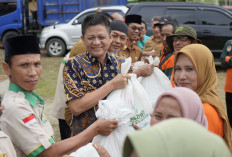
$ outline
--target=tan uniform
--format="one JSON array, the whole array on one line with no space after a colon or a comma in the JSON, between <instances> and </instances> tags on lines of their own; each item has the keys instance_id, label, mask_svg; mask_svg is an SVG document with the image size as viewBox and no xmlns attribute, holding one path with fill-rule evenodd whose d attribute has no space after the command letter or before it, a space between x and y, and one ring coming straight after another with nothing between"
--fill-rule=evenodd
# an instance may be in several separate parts
<instances>
[{"instance_id":1,"label":"tan uniform","mask_svg":"<svg viewBox=\"0 0 232 157\"><path fill-rule=\"evenodd\" d=\"M70 58L74 56L78 55L85 52L86 50L86 49L82 40L79 40L72 48L70 51L69 59ZM67 105L66 104L65 112L65 116L64 114L66 122L69 126L71 125L72 117L73 116Z\"/></svg>"},{"instance_id":2,"label":"tan uniform","mask_svg":"<svg viewBox=\"0 0 232 157\"><path fill-rule=\"evenodd\" d=\"M122 51L119 52L119 56L122 56L126 58L131 57L132 59L132 63L136 62L140 60L141 60L141 56L142 50L141 48L134 44L132 44L131 47L129 47L125 45L125 46Z\"/></svg>"},{"instance_id":3,"label":"tan uniform","mask_svg":"<svg viewBox=\"0 0 232 157\"><path fill-rule=\"evenodd\" d=\"M157 56L160 57L160 54L162 46L163 45L161 40L158 40L153 37L155 36L150 37L152 38L147 39L147 40L144 47L144 51L150 51L155 50Z\"/></svg>"},{"instance_id":4,"label":"tan uniform","mask_svg":"<svg viewBox=\"0 0 232 157\"><path fill-rule=\"evenodd\" d=\"M83 40L79 40L72 48L70 51L70 56L68 57L72 57L85 52L86 50L84 45L82 41Z\"/></svg>"},{"instance_id":5,"label":"tan uniform","mask_svg":"<svg viewBox=\"0 0 232 157\"><path fill-rule=\"evenodd\" d=\"M64 114L66 105L66 98L64 89L63 76L63 68L66 61L69 57L69 53L70 54L69 52L63 59L61 64L60 67L58 75L56 90L55 96L54 98L52 107L50 113L52 116L58 119L62 119L65 120Z\"/></svg>"},{"instance_id":6,"label":"tan uniform","mask_svg":"<svg viewBox=\"0 0 232 157\"><path fill-rule=\"evenodd\" d=\"M54 142L53 135L53 130L49 122L44 115L44 100L35 93L31 94L27 92L18 86L10 82L9 90L4 95L2 103L5 107L2 114L1 119L1 127L4 132L9 136L14 146L16 151L17 157L22 157L26 156L31 157L35 157L46 149L50 147Z\"/></svg>"},{"instance_id":7,"label":"tan uniform","mask_svg":"<svg viewBox=\"0 0 232 157\"><path fill-rule=\"evenodd\" d=\"M10 139L4 132L0 131L0 157L16 157L16 153L14 148Z\"/></svg>"}]
</instances>

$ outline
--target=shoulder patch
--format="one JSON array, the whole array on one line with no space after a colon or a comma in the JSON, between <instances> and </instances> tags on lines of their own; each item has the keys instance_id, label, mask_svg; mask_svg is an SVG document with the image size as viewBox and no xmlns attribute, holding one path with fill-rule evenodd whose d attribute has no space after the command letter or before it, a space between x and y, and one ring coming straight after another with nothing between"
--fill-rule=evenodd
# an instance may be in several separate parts
<instances>
[{"instance_id":1,"label":"shoulder patch","mask_svg":"<svg viewBox=\"0 0 232 157\"><path fill-rule=\"evenodd\" d=\"M33 114L29 116L24 119L23 120L24 124L29 127L31 125L37 122Z\"/></svg>"}]
</instances>

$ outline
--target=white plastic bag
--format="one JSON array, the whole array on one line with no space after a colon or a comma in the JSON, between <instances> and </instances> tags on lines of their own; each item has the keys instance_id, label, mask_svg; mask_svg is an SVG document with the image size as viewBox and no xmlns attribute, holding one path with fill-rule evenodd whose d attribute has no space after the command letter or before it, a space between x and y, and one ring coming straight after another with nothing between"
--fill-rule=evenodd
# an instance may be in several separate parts
<instances>
[{"instance_id":1,"label":"white plastic bag","mask_svg":"<svg viewBox=\"0 0 232 157\"><path fill-rule=\"evenodd\" d=\"M159 68L155 67L154 66L154 71L151 76L145 77L139 77L138 79L144 88L148 95L152 104L152 108L155 108L155 104L157 100L158 97L163 93L172 87L170 80L168 78ZM148 60L149 60L150 64L154 64L155 66L160 63L159 62L158 57L154 58L156 59L151 59L150 56ZM139 63L141 67L141 65L143 64Z\"/></svg>"},{"instance_id":2,"label":"white plastic bag","mask_svg":"<svg viewBox=\"0 0 232 157\"><path fill-rule=\"evenodd\" d=\"M154 57L150 56L145 58L148 60L149 64L153 64L154 66L158 66L160 62L159 57L152 58ZM135 62L132 68L133 70L136 69L141 66L145 64L147 64L143 61L138 61L136 62Z\"/></svg>"},{"instance_id":3,"label":"white plastic bag","mask_svg":"<svg viewBox=\"0 0 232 157\"><path fill-rule=\"evenodd\" d=\"M96 115L98 118L99 119L104 119L102 118L109 119L114 119L118 121L118 127L108 136L96 135L93 140L94 144L95 142L101 144L108 152L111 156L112 157L120 157L123 146L124 140L126 136L129 132L131 132L129 128L129 124L130 118L133 114L131 110L131 109L122 105L118 103L113 103L108 100L100 100L98 106L99 104L99 109L97 110Z\"/></svg>"},{"instance_id":4,"label":"white plastic bag","mask_svg":"<svg viewBox=\"0 0 232 157\"><path fill-rule=\"evenodd\" d=\"M152 109L150 100L142 86L137 79L135 74L131 74L131 79L129 79L127 84L125 88L112 91L109 95L106 100L99 101L99 108L96 113L96 117L99 119L105 118L108 119L113 119L118 120L118 126L109 136L105 136L97 135L92 141L98 143L105 147L109 154L113 157L120 157L122 153L122 149L125 138L128 133L134 131L132 124L133 123L137 124L141 128L145 128L150 126L150 117L149 113ZM131 63L131 57L122 64L122 72L125 74L129 70Z\"/></svg>"},{"instance_id":5,"label":"white plastic bag","mask_svg":"<svg viewBox=\"0 0 232 157\"><path fill-rule=\"evenodd\" d=\"M92 145L94 143L89 143L86 145L81 147L74 152L70 154L70 156L75 157L99 157L99 155L97 151Z\"/></svg>"}]
</instances>

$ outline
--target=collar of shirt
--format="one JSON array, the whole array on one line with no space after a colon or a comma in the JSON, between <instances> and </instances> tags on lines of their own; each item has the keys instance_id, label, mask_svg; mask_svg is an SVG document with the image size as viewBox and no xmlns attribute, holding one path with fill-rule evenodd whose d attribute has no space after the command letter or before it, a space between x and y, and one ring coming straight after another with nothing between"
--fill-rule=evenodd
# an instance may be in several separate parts
<instances>
[{"instance_id":1,"label":"collar of shirt","mask_svg":"<svg viewBox=\"0 0 232 157\"><path fill-rule=\"evenodd\" d=\"M124 46L123 50L127 50L130 51L135 49L136 45L135 43L132 43L130 47L126 45Z\"/></svg>"},{"instance_id":2,"label":"collar of shirt","mask_svg":"<svg viewBox=\"0 0 232 157\"><path fill-rule=\"evenodd\" d=\"M165 47L164 49L164 56L166 56L170 53L174 53L174 51L170 50L171 51L167 51Z\"/></svg>"},{"instance_id":3,"label":"collar of shirt","mask_svg":"<svg viewBox=\"0 0 232 157\"><path fill-rule=\"evenodd\" d=\"M86 54L89 59L89 60L93 66L94 63L99 63L99 61L96 57L92 56L89 52L86 51ZM109 61L110 61L111 64L112 62L112 60L109 54L108 53L107 51L106 56L106 61L105 59L106 62L105 63ZM104 66L104 65L103 64L103 66Z\"/></svg>"},{"instance_id":4,"label":"collar of shirt","mask_svg":"<svg viewBox=\"0 0 232 157\"><path fill-rule=\"evenodd\" d=\"M33 93L33 94L30 93L23 89L17 85L13 83L10 83L9 88L9 90L14 92L18 93L19 91L24 93L25 97L26 100L30 103L32 107L36 107L37 103L38 102L43 105L44 105L45 102L44 99L42 99L39 95L34 92Z\"/></svg>"},{"instance_id":5,"label":"collar of shirt","mask_svg":"<svg viewBox=\"0 0 232 157\"><path fill-rule=\"evenodd\" d=\"M155 38L154 36L150 37L153 38L151 39L158 43L161 43L162 42L161 39Z\"/></svg>"},{"instance_id":6,"label":"collar of shirt","mask_svg":"<svg viewBox=\"0 0 232 157\"><path fill-rule=\"evenodd\" d=\"M67 63L66 62L63 58L62 63L63 64Z\"/></svg>"}]
</instances>

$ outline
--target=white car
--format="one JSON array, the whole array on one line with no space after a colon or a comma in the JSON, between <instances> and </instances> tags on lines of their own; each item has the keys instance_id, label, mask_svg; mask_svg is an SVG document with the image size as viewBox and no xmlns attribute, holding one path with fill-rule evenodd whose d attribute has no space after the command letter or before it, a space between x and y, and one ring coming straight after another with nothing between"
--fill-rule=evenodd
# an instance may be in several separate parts
<instances>
[{"instance_id":1,"label":"white car","mask_svg":"<svg viewBox=\"0 0 232 157\"><path fill-rule=\"evenodd\" d=\"M63 56L66 52L66 51L71 49L76 42L80 40L82 34L81 31L81 24L84 19L87 15L95 13L98 8L110 14L117 12L123 15L123 17L126 13L128 9L126 6L108 6L106 7L99 7L88 9L80 13L67 23L61 24L55 24L51 26L45 27L42 31L40 37L40 48L45 49L46 49L48 55L50 56L54 56L58 57L59 56Z\"/></svg>"}]
</instances>

